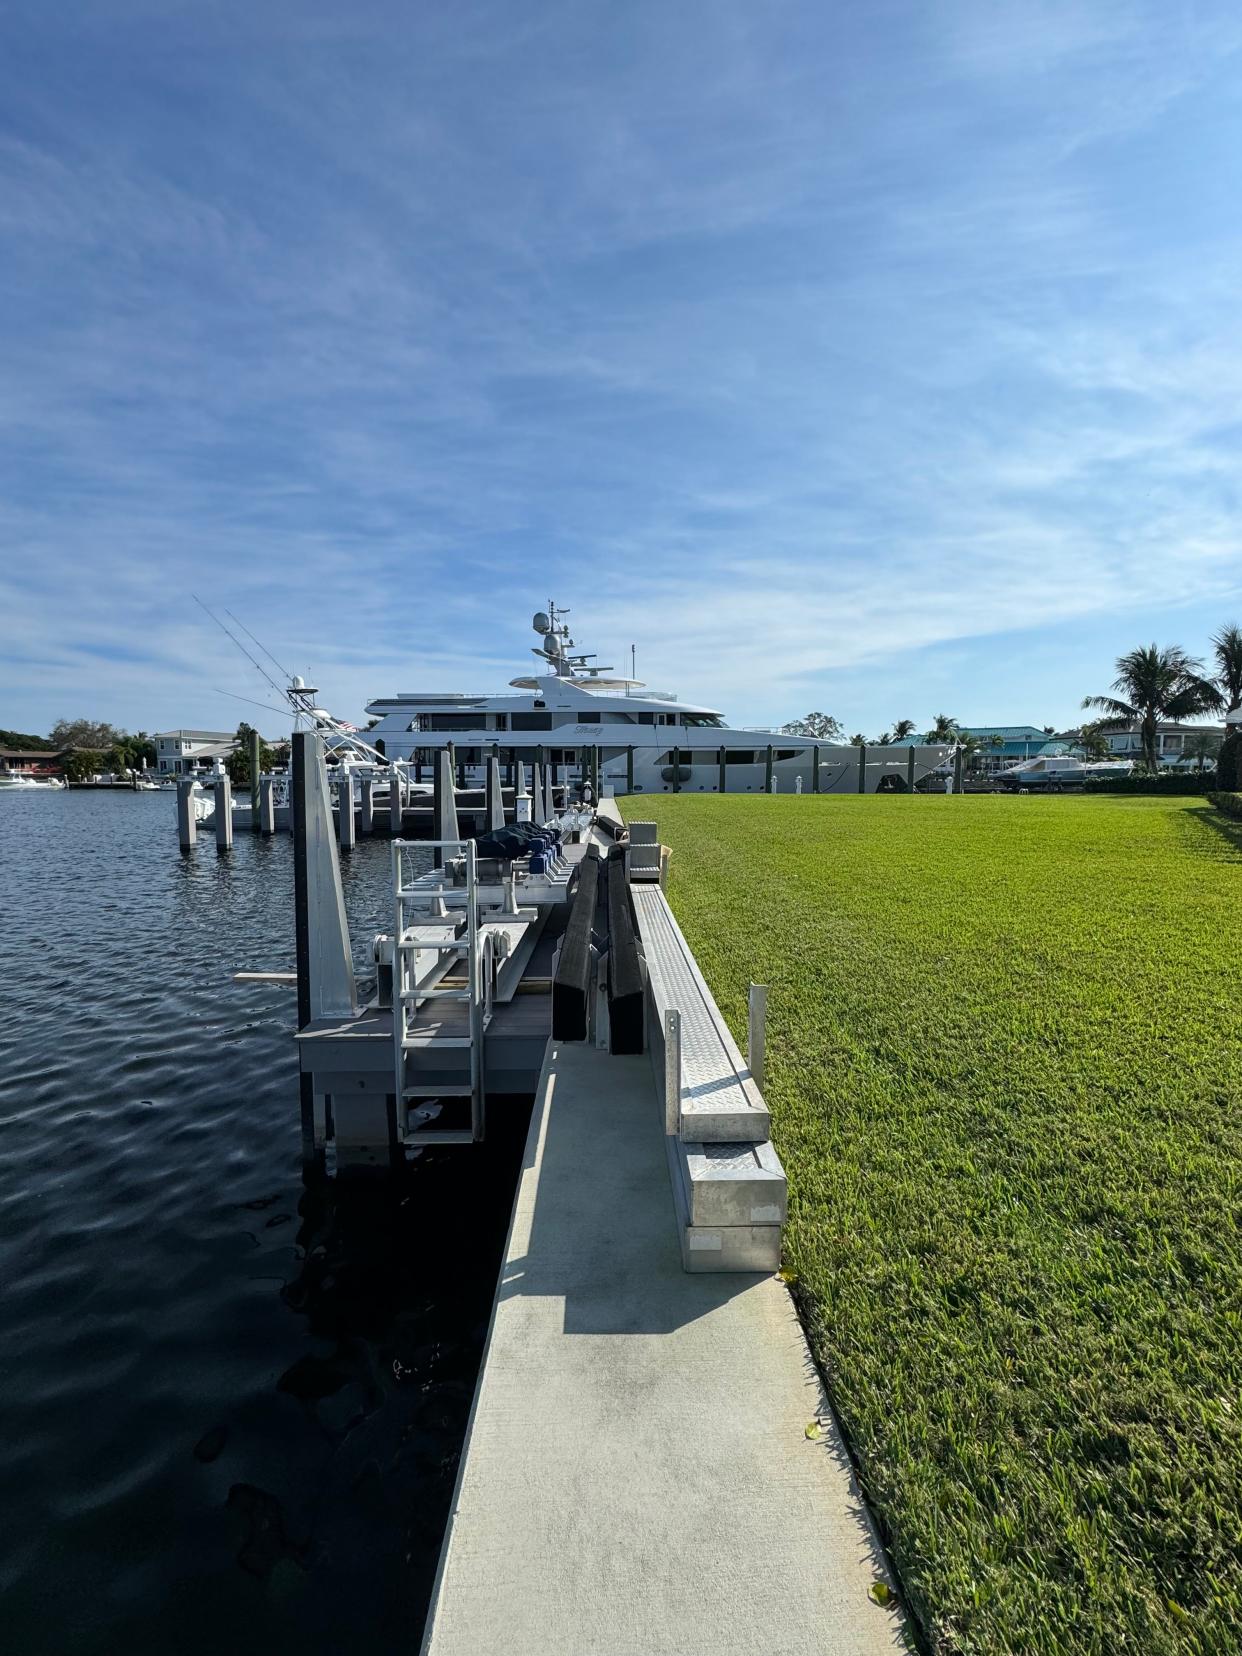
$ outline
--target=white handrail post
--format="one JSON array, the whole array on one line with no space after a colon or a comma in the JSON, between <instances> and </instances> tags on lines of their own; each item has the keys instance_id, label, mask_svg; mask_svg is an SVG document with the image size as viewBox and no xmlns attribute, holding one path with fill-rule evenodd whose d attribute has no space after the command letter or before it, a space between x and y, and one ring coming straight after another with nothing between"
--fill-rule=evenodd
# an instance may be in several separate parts
<instances>
[{"instance_id":1,"label":"white handrail post","mask_svg":"<svg viewBox=\"0 0 1242 1656\"><path fill-rule=\"evenodd\" d=\"M681 1028L680 1011L668 1008L665 1015L665 1080L666 1134L677 1138L680 1134L681 1064Z\"/></svg>"},{"instance_id":2,"label":"white handrail post","mask_svg":"<svg viewBox=\"0 0 1242 1656\"><path fill-rule=\"evenodd\" d=\"M766 1046L766 1010L768 986L751 982L748 997L748 1066L752 1080L762 1093L764 1085Z\"/></svg>"}]
</instances>

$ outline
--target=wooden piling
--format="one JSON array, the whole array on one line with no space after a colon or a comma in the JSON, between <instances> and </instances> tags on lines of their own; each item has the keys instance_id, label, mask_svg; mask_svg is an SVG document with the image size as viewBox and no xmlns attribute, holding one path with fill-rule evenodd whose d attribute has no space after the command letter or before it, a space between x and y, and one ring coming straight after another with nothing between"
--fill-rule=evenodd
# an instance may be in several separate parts
<instances>
[{"instance_id":1,"label":"wooden piling","mask_svg":"<svg viewBox=\"0 0 1242 1656\"><path fill-rule=\"evenodd\" d=\"M374 831L374 798L375 784L373 778L366 778L361 783L360 821L359 826L362 834L371 835Z\"/></svg>"},{"instance_id":2,"label":"wooden piling","mask_svg":"<svg viewBox=\"0 0 1242 1656\"><path fill-rule=\"evenodd\" d=\"M908 750L907 767L907 786L910 791L914 791L915 779L915 765L916 759L914 746L910 746Z\"/></svg>"},{"instance_id":3,"label":"wooden piling","mask_svg":"<svg viewBox=\"0 0 1242 1656\"><path fill-rule=\"evenodd\" d=\"M718 757L719 774L718 779L718 792L724 794L727 790L726 748L720 747Z\"/></svg>"},{"instance_id":4,"label":"wooden piling","mask_svg":"<svg viewBox=\"0 0 1242 1656\"><path fill-rule=\"evenodd\" d=\"M766 750L765 793L772 793L774 748L769 743Z\"/></svg>"},{"instance_id":5,"label":"wooden piling","mask_svg":"<svg viewBox=\"0 0 1242 1656\"><path fill-rule=\"evenodd\" d=\"M858 782L857 793L862 794L866 792L866 748L864 744L858 744Z\"/></svg>"},{"instance_id":6,"label":"wooden piling","mask_svg":"<svg viewBox=\"0 0 1242 1656\"><path fill-rule=\"evenodd\" d=\"M196 818L194 808L194 797L192 791L194 784L192 777L183 777L178 780L177 789L177 811L179 844L182 851L189 851L194 848L196 841Z\"/></svg>"},{"instance_id":7,"label":"wooden piling","mask_svg":"<svg viewBox=\"0 0 1242 1656\"><path fill-rule=\"evenodd\" d=\"M231 784L227 773L216 777L214 789L215 801L215 818L214 822L217 850L230 850L233 843L233 834Z\"/></svg>"},{"instance_id":8,"label":"wooden piling","mask_svg":"<svg viewBox=\"0 0 1242 1656\"><path fill-rule=\"evenodd\" d=\"M275 807L274 778L265 777L261 779L260 794L259 827L262 834L269 836L275 833Z\"/></svg>"},{"instance_id":9,"label":"wooden piling","mask_svg":"<svg viewBox=\"0 0 1242 1656\"><path fill-rule=\"evenodd\" d=\"M260 814L260 774L261 740L258 731L252 729L250 733L250 751L249 756L251 808L251 827L253 832L258 832L260 828L259 818Z\"/></svg>"}]
</instances>

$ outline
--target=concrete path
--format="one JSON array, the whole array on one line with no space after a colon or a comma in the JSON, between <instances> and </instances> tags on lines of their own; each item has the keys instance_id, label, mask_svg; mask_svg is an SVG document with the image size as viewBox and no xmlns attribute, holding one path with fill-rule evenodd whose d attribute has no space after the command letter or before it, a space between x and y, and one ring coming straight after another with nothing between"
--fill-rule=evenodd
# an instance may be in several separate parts
<instances>
[{"instance_id":1,"label":"concrete path","mask_svg":"<svg viewBox=\"0 0 1242 1656\"><path fill-rule=\"evenodd\" d=\"M681 1264L659 1115L647 1058L612 1058L587 1046L548 1047L492 1323L423 1649L426 1656L813 1656L868 1656L905 1650L899 1616L870 1600L871 1583L887 1577L785 1287L772 1276L685 1274ZM826 1423L819 1442L806 1439L806 1424L818 1415Z\"/></svg>"}]
</instances>

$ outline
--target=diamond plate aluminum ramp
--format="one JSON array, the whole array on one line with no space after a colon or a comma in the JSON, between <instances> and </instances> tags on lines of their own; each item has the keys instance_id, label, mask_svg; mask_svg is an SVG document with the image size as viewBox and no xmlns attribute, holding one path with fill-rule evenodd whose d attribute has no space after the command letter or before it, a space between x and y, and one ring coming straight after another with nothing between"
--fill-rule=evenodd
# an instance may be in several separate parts
<instances>
[{"instance_id":1,"label":"diamond plate aluminum ramp","mask_svg":"<svg viewBox=\"0 0 1242 1656\"><path fill-rule=\"evenodd\" d=\"M769 1138L770 1115L660 888L636 885L631 888L634 911L646 961L651 1008L662 1031L666 1012L673 1008L681 1013L682 1077L678 1131L683 1140L701 1142L752 1142Z\"/></svg>"},{"instance_id":2,"label":"diamond plate aluminum ramp","mask_svg":"<svg viewBox=\"0 0 1242 1656\"><path fill-rule=\"evenodd\" d=\"M783 1168L769 1140L769 1114L751 1074L744 1063L660 888L636 885L630 889L646 963L648 1046L664 1112L667 1156L686 1271L775 1270L781 1261L781 1228L787 1215L787 1184Z\"/></svg>"}]
</instances>

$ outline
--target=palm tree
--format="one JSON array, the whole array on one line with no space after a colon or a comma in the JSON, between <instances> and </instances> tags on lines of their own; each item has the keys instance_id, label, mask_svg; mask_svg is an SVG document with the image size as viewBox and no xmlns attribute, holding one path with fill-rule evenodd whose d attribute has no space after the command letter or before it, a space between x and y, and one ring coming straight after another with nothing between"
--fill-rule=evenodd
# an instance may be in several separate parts
<instances>
[{"instance_id":1,"label":"palm tree","mask_svg":"<svg viewBox=\"0 0 1242 1656\"><path fill-rule=\"evenodd\" d=\"M1223 628L1211 641L1218 670L1214 679L1224 699L1227 713L1232 713L1242 706L1242 630L1234 623Z\"/></svg>"},{"instance_id":2,"label":"palm tree","mask_svg":"<svg viewBox=\"0 0 1242 1656\"><path fill-rule=\"evenodd\" d=\"M1196 770L1202 775L1206 760L1216 761L1222 742L1220 734L1212 729L1204 728L1193 733L1187 740L1184 747L1184 757L1197 760Z\"/></svg>"},{"instance_id":3,"label":"palm tree","mask_svg":"<svg viewBox=\"0 0 1242 1656\"><path fill-rule=\"evenodd\" d=\"M1100 732L1123 730L1138 724L1144 763L1152 773L1158 770L1158 739L1160 722L1190 719L1220 707L1222 699L1219 688L1202 674L1202 664L1175 645L1161 649L1154 643L1146 647L1139 647L1118 658L1113 690L1119 694L1087 696L1081 706L1099 709L1107 716L1095 722Z\"/></svg>"},{"instance_id":4,"label":"palm tree","mask_svg":"<svg viewBox=\"0 0 1242 1656\"><path fill-rule=\"evenodd\" d=\"M927 734L925 740L930 743L945 743L958 741L960 737L958 722L954 717L941 713L936 715L933 727Z\"/></svg>"},{"instance_id":5,"label":"palm tree","mask_svg":"<svg viewBox=\"0 0 1242 1656\"><path fill-rule=\"evenodd\" d=\"M849 737L849 746L860 747L867 745L865 736L861 733L855 733Z\"/></svg>"},{"instance_id":6,"label":"palm tree","mask_svg":"<svg viewBox=\"0 0 1242 1656\"><path fill-rule=\"evenodd\" d=\"M901 719L894 724L891 741L897 744L905 742L912 736L916 729L915 721L908 719Z\"/></svg>"},{"instance_id":7,"label":"palm tree","mask_svg":"<svg viewBox=\"0 0 1242 1656\"><path fill-rule=\"evenodd\" d=\"M1105 735L1098 723L1087 723L1080 728L1074 741L1080 750L1087 761L1108 759L1111 751Z\"/></svg>"}]
</instances>

